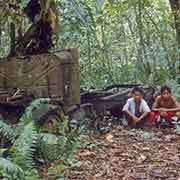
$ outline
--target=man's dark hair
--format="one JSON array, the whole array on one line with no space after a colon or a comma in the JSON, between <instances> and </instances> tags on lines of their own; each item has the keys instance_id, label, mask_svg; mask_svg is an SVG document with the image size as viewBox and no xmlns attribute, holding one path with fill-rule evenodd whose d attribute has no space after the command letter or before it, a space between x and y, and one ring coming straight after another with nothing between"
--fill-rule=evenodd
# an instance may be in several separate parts
<instances>
[{"instance_id":1,"label":"man's dark hair","mask_svg":"<svg viewBox=\"0 0 180 180\"><path fill-rule=\"evenodd\" d=\"M143 95L144 95L144 91L140 88L138 87L134 87L132 90L133 95L135 92L138 92L142 94Z\"/></svg>"},{"instance_id":2,"label":"man's dark hair","mask_svg":"<svg viewBox=\"0 0 180 180\"><path fill-rule=\"evenodd\" d=\"M161 94L165 91L169 91L167 92L171 93L171 88L169 86L165 85L163 86L162 86L160 91L161 93Z\"/></svg>"}]
</instances>

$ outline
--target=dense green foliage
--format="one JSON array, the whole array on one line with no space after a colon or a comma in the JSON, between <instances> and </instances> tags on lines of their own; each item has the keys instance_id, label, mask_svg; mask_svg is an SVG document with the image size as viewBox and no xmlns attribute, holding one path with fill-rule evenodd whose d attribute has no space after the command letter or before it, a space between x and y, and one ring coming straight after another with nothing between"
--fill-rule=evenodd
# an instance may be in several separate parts
<instances>
[{"instance_id":1,"label":"dense green foliage","mask_svg":"<svg viewBox=\"0 0 180 180\"><path fill-rule=\"evenodd\" d=\"M93 87L100 88L115 83L138 83L158 85L166 83L172 87L174 93L179 99L180 87L180 51L178 48L178 36L172 9L168 0L75 0L40 0L42 5L44 2L44 13L46 16L46 3L50 2L56 5L60 19L60 30L53 35L53 47L50 51L57 51L62 49L78 47L80 51L81 83L81 87ZM20 123L15 129L0 120L1 147L0 166L0 175L5 180L38 180L40 175L47 177L51 176L56 179L62 177L65 168L74 164L73 155L79 141L79 132L68 130L67 120L57 122L59 123L55 133L44 131L37 123L32 114L33 108L43 106L44 110L47 106L43 104L49 99L34 101L20 120ZM9 55L13 46L17 44L27 30L32 25L26 15L24 10L30 0L5 0L0 3L0 56L4 57ZM50 12L51 24L54 28L54 33L57 13Z\"/></svg>"},{"instance_id":2,"label":"dense green foliage","mask_svg":"<svg viewBox=\"0 0 180 180\"><path fill-rule=\"evenodd\" d=\"M173 24L173 18L170 7L169 2L162 0L155 0L151 1L145 0L138 0L106 1L100 0L94 1L88 0L84 1L78 0L80 1L65 1L61 2L61 34L58 43L63 48L71 47L72 45L80 48L81 56L81 83L82 85L99 87L114 83L133 82L138 82L158 84L165 83L167 79L177 78L177 68L179 60L175 30Z\"/></svg>"},{"instance_id":3,"label":"dense green foliage","mask_svg":"<svg viewBox=\"0 0 180 180\"><path fill-rule=\"evenodd\" d=\"M46 131L38 126L36 122L32 119L33 109L42 105L48 101L48 99L39 99L35 101L28 107L20 120L20 122L16 128L13 128L2 121L0 121L0 126L1 142L5 142L7 143L1 144L0 167L0 177L3 177L4 180L36 180L50 177L54 179L63 178L65 168L67 168L76 165L78 162L73 159L74 153L80 141L80 135L78 130L70 130L69 128L67 119L64 118L62 122L62 118L63 117L59 117L61 121L57 124L58 132L50 132Z\"/></svg>"},{"instance_id":4,"label":"dense green foliage","mask_svg":"<svg viewBox=\"0 0 180 180\"><path fill-rule=\"evenodd\" d=\"M64 0L60 1L55 1L56 5L59 9L60 21L60 30L54 37L54 47L52 51L66 48L79 47L81 56L80 62L81 64L81 85L89 87L91 86L100 87L108 85L106 84L129 82L139 82L151 84L160 84L165 83L167 79L178 79L179 63L179 53L173 16L169 1L167 0L122 0L118 1L98 0ZM4 25L0 35L1 39L0 47L1 45L0 54L3 56L9 52L8 39L9 35L8 30L10 22L13 21L17 24L19 18L23 24L21 28L23 32L28 27L27 18L22 19L17 15L4 24ZM28 1L22 0L21 3L21 8L25 7ZM0 23L3 24L6 16L1 19Z\"/></svg>"}]
</instances>

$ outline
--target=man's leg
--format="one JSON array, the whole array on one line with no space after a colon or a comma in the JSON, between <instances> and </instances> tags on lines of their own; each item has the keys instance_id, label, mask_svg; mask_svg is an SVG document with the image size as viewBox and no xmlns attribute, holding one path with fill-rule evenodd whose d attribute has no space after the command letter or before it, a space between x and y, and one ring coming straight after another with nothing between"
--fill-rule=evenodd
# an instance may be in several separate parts
<instances>
[{"instance_id":1,"label":"man's leg","mask_svg":"<svg viewBox=\"0 0 180 180\"><path fill-rule=\"evenodd\" d=\"M145 123L147 119L148 115L141 120L140 122L136 123L134 123L132 117L131 117L126 113L124 113L124 115L128 123L128 127L129 126L133 128L138 128L142 127ZM136 117L140 117L142 115L140 114Z\"/></svg>"},{"instance_id":2,"label":"man's leg","mask_svg":"<svg viewBox=\"0 0 180 180\"><path fill-rule=\"evenodd\" d=\"M148 120L151 124L155 124L157 121L159 115L160 117L160 113L158 112L150 112L148 116Z\"/></svg>"},{"instance_id":3,"label":"man's leg","mask_svg":"<svg viewBox=\"0 0 180 180\"><path fill-rule=\"evenodd\" d=\"M180 112L176 112L175 115L178 119L179 121L180 119Z\"/></svg>"},{"instance_id":4,"label":"man's leg","mask_svg":"<svg viewBox=\"0 0 180 180\"><path fill-rule=\"evenodd\" d=\"M128 126L132 126L133 125L133 121L131 117L130 117L125 111L123 115L126 120L128 124Z\"/></svg>"},{"instance_id":5,"label":"man's leg","mask_svg":"<svg viewBox=\"0 0 180 180\"><path fill-rule=\"evenodd\" d=\"M164 118L166 120L171 123L172 122L172 118L174 113L172 112L160 112L160 116Z\"/></svg>"},{"instance_id":6,"label":"man's leg","mask_svg":"<svg viewBox=\"0 0 180 180\"><path fill-rule=\"evenodd\" d=\"M148 113L143 119L136 124L136 126L140 128L144 126L148 121L149 123L149 117L153 115L154 114ZM141 113L137 115L137 117L141 117L142 113Z\"/></svg>"},{"instance_id":7,"label":"man's leg","mask_svg":"<svg viewBox=\"0 0 180 180\"><path fill-rule=\"evenodd\" d=\"M172 122L172 118L174 114L174 112L161 112L160 114L163 119L161 120L163 120L164 118L165 122L161 121L164 123L162 123L162 127L174 127L174 124Z\"/></svg>"}]
</instances>

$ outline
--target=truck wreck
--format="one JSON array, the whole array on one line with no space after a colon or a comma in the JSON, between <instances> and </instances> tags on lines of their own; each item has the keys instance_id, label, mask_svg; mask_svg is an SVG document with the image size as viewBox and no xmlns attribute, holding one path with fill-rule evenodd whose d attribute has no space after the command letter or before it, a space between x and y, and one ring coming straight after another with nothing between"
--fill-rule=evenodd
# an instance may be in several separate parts
<instances>
[{"instance_id":1,"label":"truck wreck","mask_svg":"<svg viewBox=\"0 0 180 180\"><path fill-rule=\"evenodd\" d=\"M23 113L27 106L34 100L40 98L50 98L52 106L48 109L44 111L41 118L47 114L51 115L50 111L53 112L57 107L62 108L65 113L68 107L74 104L80 104L80 96L79 73L79 54L77 49L70 49L51 54L45 54L28 56L20 57L13 57L6 59L2 62L0 64L0 112L3 119L10 123L17 123L19 118ZM39 108L34 111L41 111ZM50 119L47 116L46 119Z\"/></svg>"}]
</instances>

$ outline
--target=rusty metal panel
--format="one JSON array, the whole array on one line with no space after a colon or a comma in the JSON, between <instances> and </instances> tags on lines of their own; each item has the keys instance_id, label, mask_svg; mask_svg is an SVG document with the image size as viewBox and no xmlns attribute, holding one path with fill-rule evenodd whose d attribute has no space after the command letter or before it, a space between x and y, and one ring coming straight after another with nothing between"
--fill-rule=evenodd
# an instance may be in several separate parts
<instances>
[{"instance_id":1,"label":"rusty metal panel","mask_svg":"<svg viewBox=\"0 0 180 180\"><path fill-rule=\"evenodd\" d=\"M0 62L0 89L4 89L6 90L16 88L25 89L26 91L35 95L35 97L61 97L67 105L76 104L80 103L79 66L79 57L77 49L73 49L68 51L62 51L55 54L44 54L25 57L8 58L5 62Z\"/></svg>"}]
</instances>

